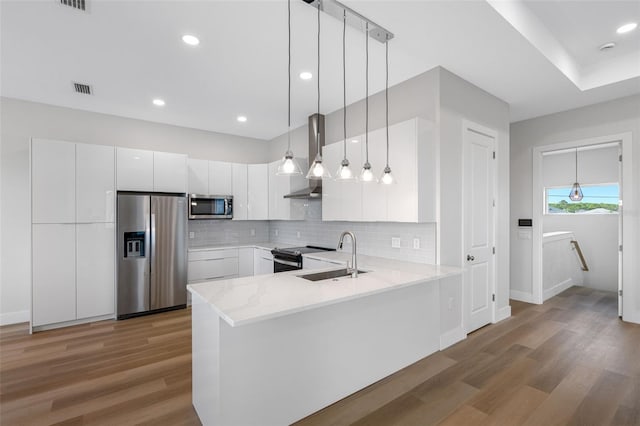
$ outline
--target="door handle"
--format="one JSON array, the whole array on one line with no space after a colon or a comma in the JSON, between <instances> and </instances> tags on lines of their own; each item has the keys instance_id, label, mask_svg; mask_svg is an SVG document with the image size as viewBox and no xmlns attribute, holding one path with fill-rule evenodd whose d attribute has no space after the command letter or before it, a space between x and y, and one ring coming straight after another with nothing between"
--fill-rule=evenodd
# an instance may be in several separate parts
<instances>
[{"instance_id":1,"label":"door handle","mask_svg":"<svg viewBox=\"0 0 640 426\"><path fill-rule=\"evenodd\" d=\"M467 261L474 261L475 259L475 257L471 255L467 255Z\"/></svg>"}]
</instances>

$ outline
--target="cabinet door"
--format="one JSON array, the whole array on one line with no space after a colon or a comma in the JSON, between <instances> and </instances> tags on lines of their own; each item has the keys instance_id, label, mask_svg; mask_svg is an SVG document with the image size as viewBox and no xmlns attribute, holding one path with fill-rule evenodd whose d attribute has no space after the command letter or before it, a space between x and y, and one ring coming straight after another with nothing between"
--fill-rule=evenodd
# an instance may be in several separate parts
<instances>
[{"instance_id":1,"label":"cabinet door","mask_svg":"<svg viewBox=\"0 0 640 426\"><path fill-rule=\"evenodd\" d=\"M76 223L114 222L115 212L115 147L107 146L83 144L76 144Z\"/></svg>"},{"instance_id":2,"label":"cabinet door","mask_svg":"<svg viewBox=\"0 0 640 426\"><path fill-rule=\"evenodd\" d=\"M238 273L239 277L253 276L254 272L254 248L238 248Z\"/></svg>"},{"instance_id":3,"label":"cabinet door","mask_svg":"<svg viewBox=\"0 0 640 426\"><path fill-rule=\"evenodd\" d=\"M116 184L118 190L143 191L153 191L154 168L153 167L154 159L153 151L124 148L117 147L116 150L116 176L117 174Z\"/></svg>"},{"instance_id":4,"label":"cabinet door","mask_svg":"<svg viewBox=\"0 0 640 426\"><path fill-rule=\"evenodd\" d=\"M76 289L77 299L76 303L77 319L108 315L113 315L115 311L115 280L114 276L115 260L114 242L115 238L115 228L113 223L97 223L93 224L76 224L76 260Z\"/></svg>"},{"instance_id":5,"label":"cabinet door","mask_svg":"<svg viewBox=\"0 0 640 426\"><path fill-rule=\"evenodd\" d=\"M333 179L325 179L322 183L322 221L329 221L346 220L341 216L342 207L340 199L342 195L341 192L344 182ZM323 147L323 162L329 167L336 164L336 167L330 170L334 178L340 164L343 156L342 143L333 143Z\"/></svg>"},{"instance_id":6,"label":"cabinet door","mask_svg":"<svg viewBox=\"0 0 640 426\"><path fill-rule=\"evenodd\" d=\"M261 249L254 249L254 275L270 274L274 272L273 267L273 257L270 251Z\"/></svg>"},{"instance_id":7,"label":"cabinet door","mask_svg":"<svg viewBox=\"0 0 640 426\"><path fill-rule=\"evenodd\" d=\"M232 167L230 163L215 161L209 161L209 193L212 195L231 195L233 191L232 180Z\"/></svg>"},{"instance_id":8,"label":"cabinet door","mask_svg":"<svg viewBox=\"0 0 640 426\"><path fill-rule=\"evenodd\" d=\"M387 221L387 185L378 184L377 182L362 182L362 217L364 221ZM386 164L386 129L382 128L372 132L369 135L369 159L375 179L379 179ZM366 156L363 154L363 164Z\"/></svg>"},{"instance_id":9,"label":"cabinet door","mask_svg":"<svg viewBox=\"0 0 640 426\"><path fill-rule=\"evenodd\" d=\"M183 154L168 153L162 152L153 152L153 190L157 192L186 193L187 189L187 155Z\"/></svg>"},{"instance_id":10,"label":"cabinet door","mask_svg":"<svg viewBox=\"0 0 640 426\"><path fill-rule=\"evenodd\" d=\"M387 187L387 220L395 222L418 222L418 182L417 175L418 157L416 143L417 139L416 130L416 120L409 120L390 127L389 132L390 143L389 147L390 153L389 161L396 183ZM427 163L420 166L428 167Z\"/></svg>"},{"instance_id":11,"label":"cabinet door","mask_svg":"<svg viewBox=\"0 0 640 426\"><path fill-rule=\"evenodd\" d=\"M288 201L283 198L285 194L285 187L288 176L280 176L276 175L279 162L273 162L268 164L268 182L269 188L268 193L269 197L268 206L268 218L271 220L282 220L286 219L285 214L286 209L285 202Z\"/></svg>"},{"instance_id":12,"label":"cabinet door","mask_svg":"<svg viewBox=\"0 0 640 426\"><path fill-rule=\"evenodd\" d=\"M209 160L188 159L188 192L192 194L207 195L209 194Z\"/></svg>"},{"instance_id":13,"label":"cabinet door","mask_svg":"<svg viewBox=\"0 0 640 426\"><path fill-rule=\"evenodd\" d=\"M247 220L248 216L248 169L247 164L244 164L232 163L233 209L233 220Z\"/></svg>"},{"instance_id":14,"label":"cabinet door","mask_svg":"<svg viewBox=\"0 0 640 426\"><path fill-rule=\"evenodd\" d=\"M269 169L268 164L248 164L248 178L247 189L248 197L247 201L248 211L248 220L269 220Z\"/></svg>"},{"instance_id":15,"label":"cabinet door","mask_svg":"<svg viewBox=\"0 0 640 426\"><path fill-rule=\"evenodd\" d=\"M76 248L74 224L33 224L32 232L32 326L38 326L74 320L76 319L76 279L75 252Z\"/></svg>"},{"instance_id":16,"label":"cabinet door","mask_svg":"<svg viewBox=\"0 0 640 426\"><path fill-rule=\"evenodd\" d=\"M36 139L32 141L31 164L32 194L32 223L75 223L75 143Z\"/></svg>"}]
</instances>

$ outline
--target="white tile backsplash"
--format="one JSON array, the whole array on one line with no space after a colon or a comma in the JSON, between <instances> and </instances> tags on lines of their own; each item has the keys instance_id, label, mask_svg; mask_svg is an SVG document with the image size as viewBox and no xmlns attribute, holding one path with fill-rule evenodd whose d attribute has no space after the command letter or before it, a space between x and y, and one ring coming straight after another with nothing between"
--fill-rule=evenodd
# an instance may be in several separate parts
<instances>
[{"instance_id":1,"label":"white tile backsplash","mask_svg":"<svg viewBox=\"0 0 640 426\"><path fill-rule=\"evenodd\" d=\"M321 217L321 201L309 201L306 207L306 219L302 221L242 221L220 220L189 220L188 232L194 232L194 238L189 240L189 247L200 247L210 245L261 242L272 242L284 244L303 245L309 244L336 248L340 234L347 229L357 236L358 253L375 256L424 263L436 263L436 223L413 224L409 223L351 222L322 222ZM392 238L400 238L400 248L391 248ZM344 250L351 251L351 241L345 237ZM413 243L416 238L420 240L420 249L413 249ZM251 235L253 229L256 235Z\"/></svg>"}]
</instances>

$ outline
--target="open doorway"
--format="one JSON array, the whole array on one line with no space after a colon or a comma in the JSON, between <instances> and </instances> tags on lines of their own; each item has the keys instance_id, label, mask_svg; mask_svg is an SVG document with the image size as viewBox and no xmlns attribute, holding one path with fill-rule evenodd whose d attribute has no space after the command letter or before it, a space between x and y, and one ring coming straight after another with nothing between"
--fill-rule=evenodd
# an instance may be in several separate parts
<instances>
[{"instance_id":1,"label":"open doorway","mask_svg":"<svg viewBox=\"0 0 640 426\"><path fill-rule=\"evenodd\" d=\"M625 137L615 136L568 142L534 148L533 203L534 210L533 231L533 298L537 304L575 284L594 289L618 293L618 314L623 317L623 260L622 255L625 187L623 180L623 156ZM572 200L569 196L576 181L581 185L582 198Z\"/></svg>"}]
</instances>

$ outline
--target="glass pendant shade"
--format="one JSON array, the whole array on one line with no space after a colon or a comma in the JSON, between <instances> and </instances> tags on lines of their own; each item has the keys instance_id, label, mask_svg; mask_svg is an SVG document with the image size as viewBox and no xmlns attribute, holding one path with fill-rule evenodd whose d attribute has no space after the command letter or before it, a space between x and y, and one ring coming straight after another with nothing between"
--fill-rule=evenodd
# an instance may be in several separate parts
<instances>
[{"instance_id":1,"label":"glass pendant shade","mask_svg":"<svg viewBox=\"0 0 640 426\"><path fill-rule=\"evenodd\" d=\"M583 193L580 186L578 182L575 182L572 187L569 197L571 201L581 201L583 198Z\"/></svg>"},{"instance_id":2,"label":"glass pendant shade","mask_svg":"<svg viewBox=\"0 0 640 426\"><path fill-rule=\"evenodd\" d=\"M397 182L393 175L389 166L386 166L384 170L382 175L380 179L380 183L387 185L393 184Z\"/></svg>"},{"instance_id":3,"label":"glass pendant shade","mask_svg":"<svg viewBox=\"0 0 640 426\"><path fill-rule=\"evenodd\" d=\"M349 162L346 158L342 160L341 164L336 173L336 180L351 180L355 178L355 177L350 167L350 163Z\"/></svg>"},{"instance_id":4,"label":"glass pendant shade","mask_svg":"<svg viewBox=\"0 0 640 426\"><path fill-rule=\"evenodd\" d=\"M306 176L307 179L318 180L329 178L332 178L327 168L323 164L321 155L317 154L313 162L310 167L308 172Z\"/></svg>"},{"instance_id":5,"label":"glass pendant shade","mask_svg":"<svg viewBox=\"0 0 640 426\"><path fill-rule=\"evenodd\" d=\"M377 182L377 180L374 175L370 165L367 161L363 166L363 167L360 173L359 180L363 182Z\"/></svg>"},{"instance_id":6,"label":"glass pendant shade","mask_svg":"<svg viewBox=\"0 0 640 426\"><path fill-rule=\"evenodd\" d=\"M301 175L302 171L298 162L294 157L292 152L289 149L285 154L280 163L277 170L276 175Z\"/></svg>"}]
</instances>

